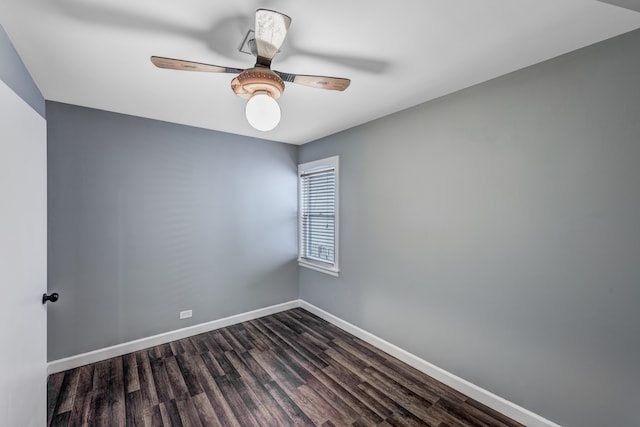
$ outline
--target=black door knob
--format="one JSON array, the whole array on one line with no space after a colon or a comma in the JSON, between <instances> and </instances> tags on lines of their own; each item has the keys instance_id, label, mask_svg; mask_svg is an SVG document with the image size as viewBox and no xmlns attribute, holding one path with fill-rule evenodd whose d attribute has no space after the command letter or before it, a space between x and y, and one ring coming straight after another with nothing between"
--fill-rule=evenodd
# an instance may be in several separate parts
<instances>
[{"instance_id":1,"label":"black door knob","mask_svg":"<svg viewBox=\"0 0 640 427\"><path fill-rule=\"evenodd\" d=\"M52 302L56 302L58 300L59 296L59 294L57 293L52 293L51 295L47 295L45 292L42 297L42 303L44 304L48 301Z\"/></svg>"}]
</instances>

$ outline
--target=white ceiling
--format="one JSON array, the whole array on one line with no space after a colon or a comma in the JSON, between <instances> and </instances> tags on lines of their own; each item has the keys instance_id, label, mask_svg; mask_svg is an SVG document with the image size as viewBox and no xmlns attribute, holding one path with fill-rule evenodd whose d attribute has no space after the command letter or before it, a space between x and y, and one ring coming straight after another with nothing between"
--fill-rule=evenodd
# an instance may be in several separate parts
<instances>
[{"instance_id":1,"label":"white ceiling","mask_svg":"<svg viewBox=\"0 0 640 427\"><path fill-rule=\"evenodd\" d=\"M592 0L327 0L320 2L273 0L254 1L174 0L0 0L0 21L46 99L60 102L295 144L308 142L640 27L640 12ZM244 100L234 95L229 85L233 75L162 70L153 66L148 57L156 55L240 68L252 67L254 58L237 50L247 30L252 28L256 8L269 8L289 15L293 19L286 42L273 62L273 69L290 73L327 75L351 78L353 84L344 92L325 91L289 83L279 100L283 119L275 130L262 133L251 128L244 117Z\"/></svg>"}]
</instances>

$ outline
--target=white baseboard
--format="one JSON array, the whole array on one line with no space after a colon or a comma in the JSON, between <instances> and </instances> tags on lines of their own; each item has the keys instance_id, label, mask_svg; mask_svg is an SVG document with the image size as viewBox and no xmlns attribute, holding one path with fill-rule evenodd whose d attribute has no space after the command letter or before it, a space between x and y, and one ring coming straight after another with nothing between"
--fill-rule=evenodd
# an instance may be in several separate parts
<instances>
[{"instance_id":1,"label":"white baseboard","mask_svg":"<svg viewBox=\"0 0 640 427\"><path fill-rule=\"evenodd\" d=\"M49 362L47 368L48 374L52 374L147 348L218 329L232 325L294 308L300 307L310 312L372 345L391 355L424 373L487 406L529 427L562 427L534 413L471 383L412 354L354 325L331 314L303 300L293 300L288 302L212 321L109 347L70 357Z\"/></svg>"},{"instance_id":2,"label":"white baseboard","mask_svg":"<svg viewBox=\"0 0 640 427\"><path fill-rule=\"evenodd\" d=\"M255 319L290 309L300 307L300 299L287 302L200 324L128 342L49 362L47 366L47 375L52 374L108 359L162 344L218 329L246 321Z\"/></svg>"},{"instance_id":3,"label":"white baseboard","mask_svg":"<svg viewBox=\"0 0 640 427\"><path fill-rule=\"evenodd\" d=\"M303 300L300 300L300 307L327 321L404 362L418 370L445 384L479 402L529 427L560 427L559 425L548 420L503 398L473 384L410 353L360 328L327 312Z\"/></svg>"}]
</instances>

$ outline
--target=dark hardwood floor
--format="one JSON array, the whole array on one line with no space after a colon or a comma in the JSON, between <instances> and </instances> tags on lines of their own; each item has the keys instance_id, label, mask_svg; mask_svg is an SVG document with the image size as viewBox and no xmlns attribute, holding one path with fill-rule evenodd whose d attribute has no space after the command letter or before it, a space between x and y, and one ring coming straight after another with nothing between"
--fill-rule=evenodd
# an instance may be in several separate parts
<instances>
[{"instance_id":1,"label":"dark hardwood floor","mask_svg":"<svg viewBox=\"0 0 640 427\"><path fill-rule=\"evenodd\" d=\"M48 378L48 426L308 426L491 426L500 427L521 425L427 376L368 344L302 309L287 311L52 375Z\"/></svg>"}]
</instances>

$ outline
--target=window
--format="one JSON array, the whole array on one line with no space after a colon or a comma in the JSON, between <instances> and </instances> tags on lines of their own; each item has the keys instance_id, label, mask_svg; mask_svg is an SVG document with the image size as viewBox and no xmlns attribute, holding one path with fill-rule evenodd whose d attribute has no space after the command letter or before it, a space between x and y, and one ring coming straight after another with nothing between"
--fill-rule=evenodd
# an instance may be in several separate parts
<instances>
[{"instance_id":1,"label":"window","mask_svg":"<svg viewBox=\"0 0 640 427\"><path fill-rule=\"evenodd\" d=\"M298 240L299 244L298 259L299 265L336 276L338 276L338 156L298 165L299 189Z\"/></svg>"}]
</instances>

